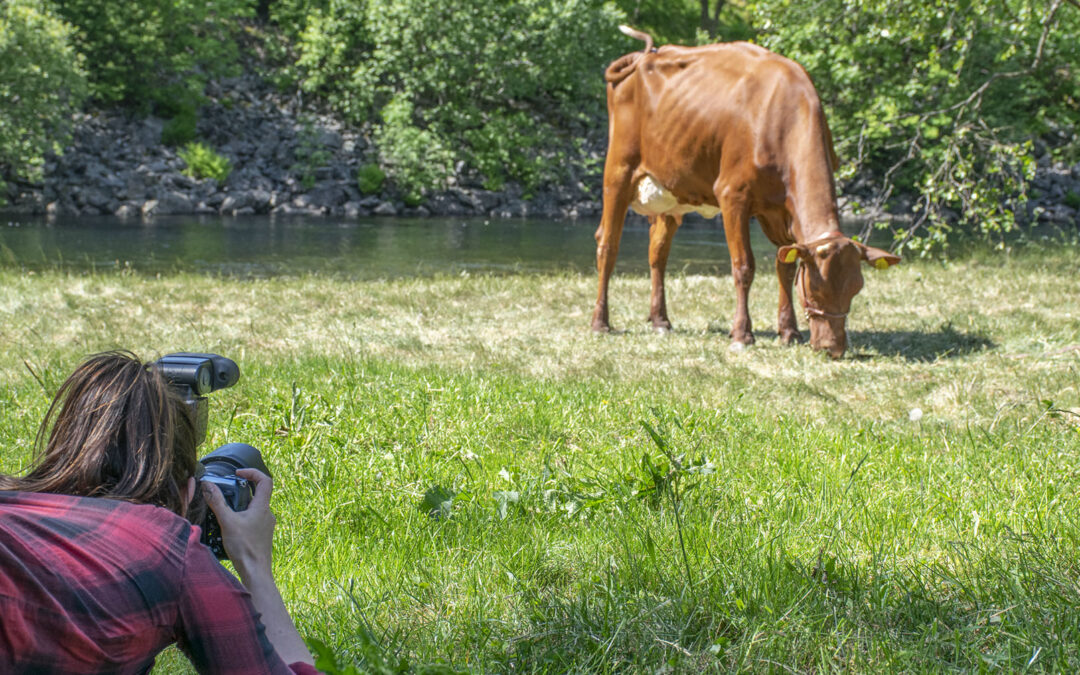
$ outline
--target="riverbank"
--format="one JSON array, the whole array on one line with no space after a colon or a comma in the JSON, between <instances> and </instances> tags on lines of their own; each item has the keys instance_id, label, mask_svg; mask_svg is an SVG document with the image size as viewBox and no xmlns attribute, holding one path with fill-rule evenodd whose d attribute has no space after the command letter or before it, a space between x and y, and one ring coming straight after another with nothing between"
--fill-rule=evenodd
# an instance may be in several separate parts
<instances>
[{"instance_id":1,"label":"riverbank","mask_svg":"<svg viewBox=\"0 0 1080 675\"><path fill-rule=\"evenodd\" d=\"M299 92L282 93L250 68L243 75L211 82L206 89L207 102L199 109L196 138L227 158L234 169L225 181L199 180L183 174L186 165L176 149L161 143L164 119L138 116L124 109L101 109L76 115L71 143L61 153L46 160L42 184L10 183L7 210L28 213L63 215L116 215L126 217L184 214L216 214L237 215L270 213L359 217L371 215L529 217L566 218L598 215L600 186L572 172L566 184L546 187L528 195L516 184L497 191L484 189L481 176L459 164L445 191L426 195L421 203L408 204L388 181L375 193L362 193L357 183L358 168L378 162L377 152L365 129L349 127L338 118L303 99ZM595 129L587 141L587 157L596 163L603 162L603 129Z\"/></svg>"},{"instance_id":2,"label":"riverbank","mask_svg":"<svg viewBox=\"0 0 1080 675\"><path fill-rule=\"evenodd\" d=\"M601 171L568 170L565 182L528 193L512 182L499 190L485 190L482 177L459 163L445 190L408 203L388 180L377 191L364 193L357 182L359 167L378 163L377 151L365 129L351 127L295 92L281 92L249 67L243 75L211 82L206 91L207 103L199 109L196 138L230 160L233 170L225 181L198 180L183 173L186 166L177 149L161 143L164 119L138 116L124 109L101 109L76 116L71 143L58 155L48 158L41 184L9 183L5 210L58 216L109 215L138 218L184 214L295 214L343 217L392 216L457 216L571 218L598 218L601 210ZM1051 160L1047 151L1040 155L1023 221L1080 227L1080 162L1073 166ZM606 125L600 121L585 131L585 164L601 168L606 148ZM846 207L852 197L867 200L868 185L841 185L844 216L854 215ZM897 213L906 214L902 201Z\"/></svg>"}]
</instances>

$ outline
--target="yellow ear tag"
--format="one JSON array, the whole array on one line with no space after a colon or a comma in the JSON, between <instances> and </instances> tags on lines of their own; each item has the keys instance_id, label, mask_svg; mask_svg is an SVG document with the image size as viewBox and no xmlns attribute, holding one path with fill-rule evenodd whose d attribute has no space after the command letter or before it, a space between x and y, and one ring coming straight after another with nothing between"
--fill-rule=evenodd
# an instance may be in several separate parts
<instances>
[{"instance_id":1,"label":"yellow ear tag","mask_svg":"<svg viewBox=\"0 0 1080 675\"><path fill-rule=\"evenodd\" d=\"M888 261L884 258L878 258L874 263L874 267L880 270L888 269L889 265Z\"/></svg>"},{"instance_id":2,"label":"yellow ear tag","mask_svg":"<svg viewBox=\"0 0 1080 675\"><path fill-rule=\"evenodd\" d=\"M795 262L797 255L797 249L793 248L788 251L784 261L786 263L791 263Z\"/></svg>"}]
</instances>

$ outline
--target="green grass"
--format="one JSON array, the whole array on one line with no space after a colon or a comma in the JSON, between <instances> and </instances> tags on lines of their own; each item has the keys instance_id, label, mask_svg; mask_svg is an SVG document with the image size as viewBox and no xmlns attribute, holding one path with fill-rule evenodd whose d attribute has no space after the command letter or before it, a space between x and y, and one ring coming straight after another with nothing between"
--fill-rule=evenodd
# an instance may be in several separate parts
<instances>
[{"instance_id":1,"label":"green grass","mask_svg":"<svg viewBox=\"0 0 1080 675\"><path fill-rule=\"evenodd\" d=\"M612 291L614 335L596 336L587 331L596 282L591 276L444 277L363 283L317 276L267 280L166 276L0 270L0 471L20 471L50 394L85 353L126 346L148 357L176 350L214 351L235 358L243 371L237 387L213 394L208 447L237 439L260 445L276 478L276 573L302 633L330 644L343 662L361 662L365 637L391 656L478 672L589 672L735 670L776 672L1005 670L1074 671L1080 666L1080 535L1076 496L1080 487L1080 265L1077 247L1046 247L1009 254L974 254L947 264L909 261L885 273L870 272L848 322L853 349L838 363L803 347L782 348L774 336L776 280L761 270L750 301L759 344L743 354L730 353L726 333L735 298L728 277L674 276L668 288L674 334L655 336L646 326L648 281L617 275ZM156 672L184 671L181 657L163 657Z\"/></svg>"}]
</instances>

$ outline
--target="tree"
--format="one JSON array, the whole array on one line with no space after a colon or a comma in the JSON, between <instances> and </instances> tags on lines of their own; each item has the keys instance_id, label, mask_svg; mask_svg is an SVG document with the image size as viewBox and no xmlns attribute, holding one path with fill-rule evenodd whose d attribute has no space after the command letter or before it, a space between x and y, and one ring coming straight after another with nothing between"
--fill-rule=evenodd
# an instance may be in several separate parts
<instances>
[{"instance_id":1,"label":"tree","mask_svg":"<svg viewBox=\"0 0 1080 675\"><path fill-rule=\"evenodd\" d=\"M415 200L423 190L440 188L458 161L482 173L486 184L494 189L510 178L532 188L556 176L567 162L560 154L576 139L570 128L592 126L603 110L603 67L619 53L623 39L615 27L625 17L612 6L599 0L489 2L485 0L331 0L323 7L309 13L299 46L305 89L322 94L354 123L374 121L376 138L387 173Z\"/></svg>"},{"instance_id":2,"label":"tree","mask_svg":"<svg viewBox=\"0 0 1080 675\"><path fill-rule=\"evenodd\" d=\"M870 207L893 205L898 194L915 194L911 223L894 231L898 248L928 253L946 246L951 232L962 231L997 238L1016 227L1016 211L1025 201L1027 182L1034 172L1034 138L1062 138L1051 149L1060 159L1077 155L1076 129L1080 118L1080 42L1076 41L1080 19L1074 0L1002 0L990 3L954 0L897 3L890 0L821 0L812 4L780 0L750 0L745 4L762 44L800 62L812 75L829 112L845 178L859 177L876 185Z\"/></svg>"},{"instance_id":3,"label":"tree","mask_svg":"<svg viewBox=\"0 0 1080 675\"><path fill-rule=\"evenodd\" d=\"M73 112L78 109L86 93L86 82L81 59L71 44L72 27L50 14L41 0L6 0L0 7L0 188L4 177L26 180L39 180L44 156L49 151L59 152L65 141Z\"/></svg>"}]
</instances>

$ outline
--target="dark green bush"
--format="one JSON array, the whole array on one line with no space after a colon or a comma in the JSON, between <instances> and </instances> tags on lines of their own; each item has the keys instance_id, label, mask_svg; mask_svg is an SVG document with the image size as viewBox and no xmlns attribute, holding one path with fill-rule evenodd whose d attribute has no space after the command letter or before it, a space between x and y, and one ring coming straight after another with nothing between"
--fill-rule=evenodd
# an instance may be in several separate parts
<instances>
[{"instance_id":1,"label":"dark green bush","mask_svg":"<svg viewBox=\"0 0 1080 675\"><path fill-rule=\"evenodd\" d=\"M572 139L575 123L595 124L601 119L604 103L602 71L610 59L637 46L616 31L624 16L615 7L600 0L490 2L481 0L329 0L310 13L298 44L305 88L323 95L354 123L377 120L376 140L389 175L409 194L441 186L458 159L482 172L490 186L512 178L532 186L557 176L562 164L549 159Z\"/></svg>"},{"instance_id":2,"label":"dark green bush","mask_svg":"<svg viewBox=\"0 0 1080 675\"><path fill-rule=\"evenodd\" d=\"M237 19L253 15L252 0L72 0L50 0L58 14L78 29L76 45L90 65L92 93L99 100L145 106L154 101L153 92L166 89L193 102L201 91L207 76L227 72L235 64L238 52L233 33Z\"/></svg>"},{"instance_id":3,"label":"dark green bush","mask_svg":"<svg viewBox=\"0 0 1080 675\"><path fill-rule=\"evenodd\" d=\"M182 105L177 106L171 110L163 111L167 115L172 114L163 126L161 140L163 144L176 147L186 145L195 139L197 127L197 110L193 101L184 101Z\"/></svg>"},{"instance_id":4,"label":"dark green bush","mask_svg":"<svg viewBox=\"0 0 1080 675\"><path fill-rule=\"evenodd\" d=\"M792 3L785 0L751 0L745 5L764 45L798 61L811 73L826 106L845 177L861 172L874 176L881 198L900 192L918 195L912 224L896 231L899 246L926 253L940 248L953 230L997 237L1015 227L1012 197L1022 193L1035 167L1031 139L1042 136L1065 141L1053 150L1061 157L1075 156L1080 106L1080 9L1061 0L1004 0L992 3L945 0L898 4L889 0L824 0L812 3Z\"/></svg>"},{"instance_id":5,"label":"dark green bush","mask_svg":"<svg viewBox=\"0 0 1080 675\"><path fill-rule=\"evenodd\" d=\"M357 185L362 194L369 195L375 194L380 191L385 180L386 174L377 164L365 164L359 168L357 175Z\"/></svg>"},{"instance_id":6,"label":"dark green bush","mask_svg":"<svg viewBox=\"0 0 1080 675\"><path fill-rule=\"evenodd\" d=\"M66 140L72 112L80 106L86 92L86 83L81 59L71 45L72 28L51 14L44 2L37 0L5 0L0 6L0 189L4 177L39 180L44 154L51 150L59 152Z\"/></svg>"}]
</instances>

